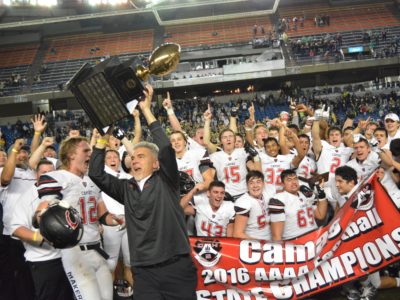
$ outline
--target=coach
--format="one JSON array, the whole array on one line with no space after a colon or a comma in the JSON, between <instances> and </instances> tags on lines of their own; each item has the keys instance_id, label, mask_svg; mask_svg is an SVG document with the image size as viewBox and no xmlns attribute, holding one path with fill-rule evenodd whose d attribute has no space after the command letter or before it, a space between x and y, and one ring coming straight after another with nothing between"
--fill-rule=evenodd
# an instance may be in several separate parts
<instances>
[{"instance_id":1,"label":"coach","mask_svg":"<svg viewBox=\"0 0 400 300\"><path fill-rule=\"evenodd\" d=\"M190 246L186 231L183 211L180 205L179 178L175 154L165 133L151 111L151 102L153 91L151 85L146 85L145 100L138 102L150 129L155 144L144 142L135 145L132 157L131 174L133 178L129 180L119 179L104 172L105 149L108 139L108 134L98 140L93 152L90 162L89 173L90 178L107 194L125 205L125 212L132 269L134 276L134 300L160 299L183 300L196 299L195 289L197 282L197 272L190 255Z\"/></svg>"}]
</instances>

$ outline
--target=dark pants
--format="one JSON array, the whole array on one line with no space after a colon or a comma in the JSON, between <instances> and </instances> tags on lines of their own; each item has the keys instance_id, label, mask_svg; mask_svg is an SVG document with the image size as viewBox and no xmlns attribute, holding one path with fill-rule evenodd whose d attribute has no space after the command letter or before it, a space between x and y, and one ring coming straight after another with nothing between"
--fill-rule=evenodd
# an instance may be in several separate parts
<instances>
[{"instance_id":1,"label":"dark pants","mask_svg":"<svg viewBox=\"0 0 400 300\"><path fill-rule=\"evenodd\" d=\"M133 300L196 300L197 270L189 254L175 257L173 259L159 265L143 267L132 267L132 271L134 275L134 291Z\"/></svg>"},{"instance_id":2,"label":"dark pants","mask_svg":"<svg viewBox=\"0 0 400 300\"><path fill-rule=\"evenodd\" d=\"M23 255L25 250L21 241L13 239L9 236L5 235L0 235L0 300L34 300L34 291L32 277L27 264Z\"/></svg>"},{"instance_id":3,"label":"dark pants","mask_svg":"<svg viewBox=\"0 0 400 300\"><path fill-rule=\"evenodd\" d=\"M38 262L28 262L31 272L34 284L35 290L35 294L38 300L73 300L73 295L72 290L68 280L65 274L62 263L61 258L51 260Z\"/></svg>"}]
</instances>

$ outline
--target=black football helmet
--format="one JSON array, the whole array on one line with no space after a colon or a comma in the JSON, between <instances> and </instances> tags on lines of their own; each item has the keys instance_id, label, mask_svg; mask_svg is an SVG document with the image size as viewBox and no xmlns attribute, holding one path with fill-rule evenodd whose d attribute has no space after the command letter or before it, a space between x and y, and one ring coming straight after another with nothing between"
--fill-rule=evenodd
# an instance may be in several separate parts
<instances>
[{"instance_id":1,"label":"black football helmet","mask_svg":"<svg viewBox=\"0 0 400 300\"><path fill-rule=\"evenodd\" d=\"M41 215L39 227L41 235L54 247L61 249L73 247L78 244L82 237L83 233L83 225L79 214L77 210L70 206L68 202L64 201L57 201L56 203L50 204L46 211Z\"/></svg>"},{"instance_id":2,"label":"black football helmet","mask_svg":"<svg viewBox=\"0 0 400 300\"><path fill-rule=\"evenodd\" d=\"M195 186L195 184L196 184L194 180L188 173L181 171L179 171L180 181L180 195L183 196L190 192Z\"/></svg>"}]
</instances>

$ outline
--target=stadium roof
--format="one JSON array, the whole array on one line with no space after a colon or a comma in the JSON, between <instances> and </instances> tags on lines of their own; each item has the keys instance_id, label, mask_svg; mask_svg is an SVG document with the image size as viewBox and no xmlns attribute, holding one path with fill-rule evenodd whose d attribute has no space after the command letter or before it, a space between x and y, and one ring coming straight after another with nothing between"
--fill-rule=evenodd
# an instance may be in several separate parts
<instances>
[{"instance_id":1,"label":"stadium roof","mask_svg":"<svg viewBox=\"0 0 400 300\"><path fill-rule=\"evenodd\" d=\"M210 21L244 17L250 17L264 15L274 13L278 7L280 0L168 0L157 0L149 6L145 2L131 1L126 5L118 6L107 5L103 6L90 6L81 4L77 5L83 0L77 0L68 2L66 2L57 7L52 7L12 6L4 6L0 8L0 30L6 30L42 26L49 24L69 22L93 19L100 19L115 16L153 14L159 25L172 25Z\"/></svg>"}]
</instances>

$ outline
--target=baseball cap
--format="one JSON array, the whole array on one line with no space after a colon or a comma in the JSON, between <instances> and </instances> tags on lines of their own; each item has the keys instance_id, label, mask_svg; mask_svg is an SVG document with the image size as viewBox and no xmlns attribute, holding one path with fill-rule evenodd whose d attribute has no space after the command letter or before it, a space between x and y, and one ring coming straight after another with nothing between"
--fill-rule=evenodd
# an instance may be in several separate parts
<instances>
[{"instance_id":1,"label":"baseball cap","mask_svg":"<svg viewBox=\"0 0 400 300\"><path fill-rule=\"evenodd\" d=\"M394 121L398 121L400 120L398 115L394 113L390 113L386 115L384 119L386 121L388 119L390 119Z\"/></svg>"}]
</instances>

